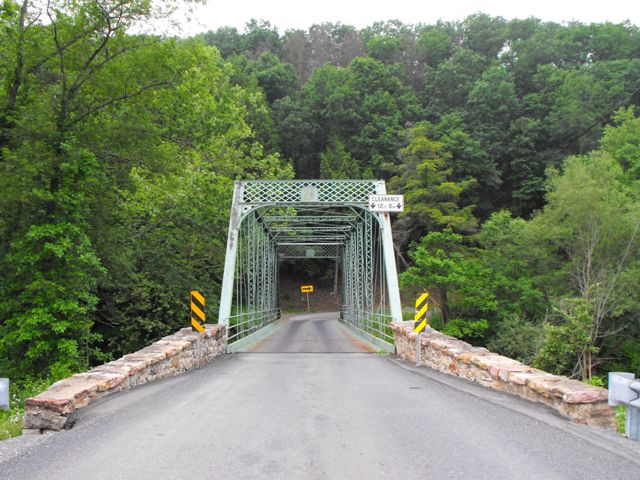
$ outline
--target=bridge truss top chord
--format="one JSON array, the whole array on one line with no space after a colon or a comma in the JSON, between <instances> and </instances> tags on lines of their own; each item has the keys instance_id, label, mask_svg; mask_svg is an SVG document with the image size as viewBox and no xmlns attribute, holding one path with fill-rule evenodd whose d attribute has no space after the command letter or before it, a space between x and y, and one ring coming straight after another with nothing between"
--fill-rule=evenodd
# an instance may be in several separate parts
<instances>
[{"instance_id":1,"label":"bridge truss top chord","mask_svg":"<svg viewBox=\"0 0 640 480\"><path fill-rule=\"evenodd\" d=\"M393 340L389 325L391 321L402 321L401 309L389 214L368 211L369 194L386 194L385 181L367 180L285 180L281 181L241 181L235 183L220 306L219 323L228 325L228 343L239 345L248 341L253 334L278 318L278 265L281 260L294 259L336 259L341 264L342 305L341 319L385 348L390 348Z\"/></svg>"}]
</instances>

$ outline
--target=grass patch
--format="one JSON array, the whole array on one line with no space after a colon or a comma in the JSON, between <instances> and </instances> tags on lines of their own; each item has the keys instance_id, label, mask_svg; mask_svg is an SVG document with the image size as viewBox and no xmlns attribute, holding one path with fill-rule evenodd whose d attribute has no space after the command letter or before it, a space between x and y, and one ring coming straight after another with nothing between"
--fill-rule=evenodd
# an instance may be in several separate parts
<instances>
[{"instance_id":1,"label":"grass patch","mask_svg":"<svg viewBox=\"0 0 640 480\"><path fill-rule=\"evenodd\" d=\"M625 434L626 426L626 407L622 405L618 405L620 406L615 407L616 413L615 417L616 421L616 425L618 433Z\"/></svg>"},{"instance_id":2,"label":"grass patch","mask_svg":"<svg viewBox=\"0 0 640 480\"><path fill-rule=\"evenodd\" d=\"M0 411L0 441L13 437L21 435L22 429L22 421L24 413L24 404L25 400L38 394L50 386L56 380L48 379L34 379L10 384L10 411Z\"/></svg>"},{"instance_id":3,"label":"grass patch","mask_svg":"<svg viewBox=\"0 0 640 480\"><path fill-rule=\"evenodd\" d=\"M0 411L0 441L13 437L21 435L23 411L22 409L14 409L11 411Z\"/></svg>"}]
</instances>

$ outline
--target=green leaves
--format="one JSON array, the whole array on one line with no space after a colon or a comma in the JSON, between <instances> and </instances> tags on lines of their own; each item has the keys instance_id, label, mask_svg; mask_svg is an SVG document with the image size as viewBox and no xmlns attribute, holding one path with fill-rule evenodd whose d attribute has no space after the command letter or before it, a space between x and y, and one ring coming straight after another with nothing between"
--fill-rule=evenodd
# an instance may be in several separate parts
<instances>
[{"instance_id":1,"label":"green leaves","mask_svg":"<svg viewBox=\"0 0 640 480\"><path fill-rule=\"evenodd\" d=\"M23 30L24 69L16 78L20 82L14 109L0 103L0 119L12 114L12 122L0 122L1 143L0 260L0 368L15 378L38 376L58 378L86 368L92 363L133 350L186 324L188 291L195 287L206 294L213 319L222 269L228 214L234 178L290 178L291 168L263 146L260 136L269 136L269 109L261 92L254 86L244 88L233 83L234 67L222 60L216 50L197 40L179 41L126 34L123 28L151 15L148 1L131 1L97 13L95 1L51 4L51 23ZM0 79L13 72L14 65L0 62Z\"/></svg>"},{"instance_id":2,"label":"green leaves","mask_svg":"<svg viewBox=\"0 0 640 480\"><path fill-rule=\"evenodd\" d=\"M407 145L399 151L397 164L384 165L392 176L388 183L389 191L403 192L405 196L405 210L395 227L396 233L403 235L405 243L426 231L438 230L444 227L452 227L459 231L471 231L477 222L472 213L473 206L460 207L460 198L464 191L474 184L474 179L467 179L456 182L452 180L452 169L446 164L451 153L445 148L443 143L435 141L429 137L430 125L425 123L409 129L407 133Z\"/></svg>"},{"instance_id":3,"label":"green leaves","mask_svg":"<svg viewBox=\"0 0 640 480\"><path fill-rule=\"evenodd\" d=\"M598 348L594 346L591 334L594 313L593 304L586 298L563 298L553 309L558 318L544 324L544 337L541 347L538 351L534 360L534 366L556 374L562 374L573 373L577 358L581 356L586 349L590 355L598 352Z\"/></svg>"},{"instance_id":4,"label":"green leaves","mask_svg":"<svg viewBox=\"0 0 640 480\"><path fill-rule=\"evenodd\" d=\"M602 149L608 153L620 163L631 183L640 179L640 118L636 117L633 106L626 109L621 109L613 116L613 124L605 127L603 136L601 140Z\"/></svg>"}]
</instances>

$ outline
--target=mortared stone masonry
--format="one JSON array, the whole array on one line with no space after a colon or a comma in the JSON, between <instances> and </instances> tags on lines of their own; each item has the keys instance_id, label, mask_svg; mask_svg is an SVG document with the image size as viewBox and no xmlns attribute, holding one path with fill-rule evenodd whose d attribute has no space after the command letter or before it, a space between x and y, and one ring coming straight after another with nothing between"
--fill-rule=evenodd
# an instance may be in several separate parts
<instances>
[{"instance_id":1,"label":"mortared stone masonry","mask_svg":"<svg viewBox=\"0 0 640 480\"><path fill-rule=\"evenodd\" d=\"M509 358L494 353L484 348L475 347L465 342L445 335L427 326L423 334L421 344L421 364L444 373L460 377L493 389L514 394L531 401L543 403L575 422L615 429L615 410L608 405L608 393L606 389L593 386L562 376L554 375L531 367ZM392 323L397 354L404 359L415 363L417 334L413 332L413 322Z\"/></svg>"},{"instance_id":2,"label":"mortared stone masonry","mask_svg":"<svg viewBox=\"0 0 640 480\"><path fill-rule=\"evenodd\" d=\"M448 336L427 327L423 335L421 345L421 365L501 391L517 395L531 401L543 403L575 422L615 429L615 411L607 404L608 394L607 390L561 376L556 376ZM196 346L196 335L189 327L172 334L137 352L55 383L47 390L25 402L23 433L40 433L67 428L73 424L73 415L76 410L107 394L124 390L156 380L181 374L197 367ZM226 351L226 333L224 325L206 325L206 331L202 337L201 361L203 365ZM398 356L415 363L417 334L413 333L413 321L392 324Z\"/></svg>"},{"instance_id":3,"label":"mortared stone masonry","mask_svg":"<svg viewBox=\"0 0 640 480\"><path fill-rule=\"evenodd\" d=\"M184 328L172 335L167 336L137 352L126 355L119 359L105 364L88 371L57 382L40 394L26 400L23 424L23 434L43 433L47 431L58 431L73 425L73 413L78 409L107 394L124 390L153 381L181 374L197 367L196 334L189 328ZM206 325L201 344L201 365L205 364L226 351L225 325Z\"/></svg>"}]
</instances>

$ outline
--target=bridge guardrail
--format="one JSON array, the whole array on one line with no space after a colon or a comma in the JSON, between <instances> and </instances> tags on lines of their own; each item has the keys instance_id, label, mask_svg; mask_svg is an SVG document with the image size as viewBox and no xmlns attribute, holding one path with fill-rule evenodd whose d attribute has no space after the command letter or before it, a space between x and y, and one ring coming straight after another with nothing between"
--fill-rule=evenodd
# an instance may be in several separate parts
<instances>
[{"instance_id":1,"label":"bridge guardrail","mask_svg":"<svg viewBox=\"0 0 640 480\"><path fill-rule=\"evenodd\" d=\"M232 315L228 317L228 332L227 343L230 344L248 336L256 331L281 317L281 308L260 311L243 313Z\"/></svg>"},{"instance_id":2,"label":"bridge guardrail","mask_svg":"<svg viewBox=\"0 0 640 480\"><path fill-rule=\"evenodd\" d=\"M608 402L610 406L624 405L626 408L626 420L625 431L628 438L640 443L640 378L636 379L634 373L620 372L609 372L609 395Z\"/></svg>"},{"instance_id":3,"label":"bridge guardrail","mask_svg":"<svg viewBox=\"0 0 640 480\"><path fill-rule=\"evenodd\" d=\"M366 337L371 339L386 349L391 349L394 344L394 339L391 325L393 318L391 314L379 312L364 311L355 307L350 308L346 305L342 305L340 309L339 319L361 333L364 333Z\"/></svg>"}]
</instances>

